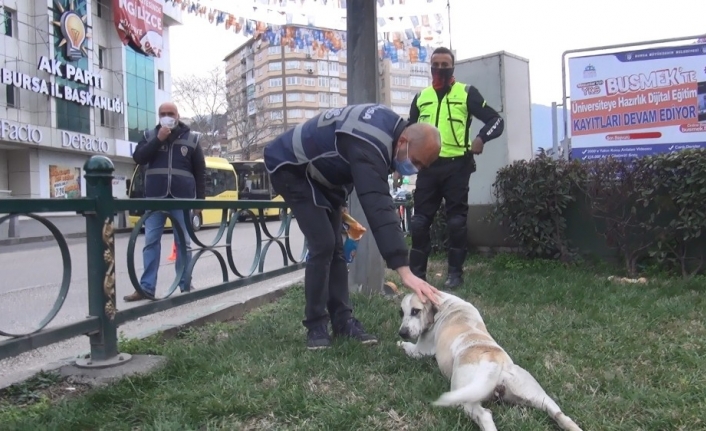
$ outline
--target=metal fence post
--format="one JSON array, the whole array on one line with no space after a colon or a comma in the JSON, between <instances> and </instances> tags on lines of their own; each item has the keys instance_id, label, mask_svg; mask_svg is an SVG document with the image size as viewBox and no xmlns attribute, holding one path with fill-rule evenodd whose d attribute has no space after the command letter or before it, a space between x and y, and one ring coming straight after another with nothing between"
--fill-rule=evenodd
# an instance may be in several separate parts
<instances>
[{"instance_id":1,"label":"metal fence post","mask_svg":"<svg viewBox=\"0 0 706 431\"><path fill-rule=\"evenodd\" d=\"M100 331L89 334L91 350L91 354L76 361L76 366L94 368L103 368L121 364L132 358L129 354L119 354L118 350L117 327L115 322L116 306L116 291L114 231L113 220L114 215L112 189L114 166L111 160L104 156L92 156L84 165L84 169L87 188L86 192L87 198L95 201L95 212L86 213L86 231L89 305L89 314L100 318Z\"/></svg>"}]
</instances>

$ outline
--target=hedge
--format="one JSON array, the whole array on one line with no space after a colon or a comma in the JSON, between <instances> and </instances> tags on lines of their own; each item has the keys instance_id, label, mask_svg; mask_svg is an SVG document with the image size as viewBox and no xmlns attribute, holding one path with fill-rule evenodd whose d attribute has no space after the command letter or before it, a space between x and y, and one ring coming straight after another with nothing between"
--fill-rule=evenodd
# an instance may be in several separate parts
<instances>
[{"instance_id":1,"label":"hedge","mask_svg":"<svg viewBox=\"0 0 706 431\"><path fill-rule=\"evenodd\" d=\"M555 160L542 152L530 161L518 161L499 170L493 188L496 201L491 218L507 228L511 238L520 245L528 257L553 258L569 263L586 252L573 247L567 236L567 211L583 204L595 227L592 227L620 257L629 276L636 276L642 264L653 264L666 271L676 271L687 279L702 271L706 257L706 242L702 234L706 228L706 149L682 151L645 157L626 161L610 157L588 161L575 161Z\"/></svg>"}]
</instances>

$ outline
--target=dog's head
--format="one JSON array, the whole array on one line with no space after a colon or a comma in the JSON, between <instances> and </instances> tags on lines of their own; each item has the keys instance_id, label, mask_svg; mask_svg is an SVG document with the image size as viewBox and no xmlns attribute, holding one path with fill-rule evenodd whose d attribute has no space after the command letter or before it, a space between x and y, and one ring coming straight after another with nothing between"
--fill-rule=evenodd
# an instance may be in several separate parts
<instances>
[{"instance_id":1,"label":"dog's head","mask_svg":"<svg viewBox=\"0 0 706 431\"><path fill-rule=\"evenodd\" d=\"M435 316L438 310L436 306L429 301L423 304L416 294L408 294L402 300L399 313L402 320L401 325L398 332L399 336L405 340L416 340L425 332L431 328L435 321Z\"/></svg>"}]
</instances>

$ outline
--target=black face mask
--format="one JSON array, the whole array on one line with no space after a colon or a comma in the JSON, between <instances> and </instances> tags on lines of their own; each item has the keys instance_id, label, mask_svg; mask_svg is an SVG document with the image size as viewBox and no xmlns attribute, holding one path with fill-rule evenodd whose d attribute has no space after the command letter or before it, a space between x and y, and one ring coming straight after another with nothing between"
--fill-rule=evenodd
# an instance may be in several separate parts
<instances>
[{"instance_id":1,"label":"black face mask","mask_svg":"<svg viewBox=\"0 0 706 431\"><path fill-rule=\"evenodd\" d=\"M451 83L454 73L454 68L437 68L431 67L432 81L432 86L436 89L442 89L448 87Z\"/></svg>"}]
</instances>

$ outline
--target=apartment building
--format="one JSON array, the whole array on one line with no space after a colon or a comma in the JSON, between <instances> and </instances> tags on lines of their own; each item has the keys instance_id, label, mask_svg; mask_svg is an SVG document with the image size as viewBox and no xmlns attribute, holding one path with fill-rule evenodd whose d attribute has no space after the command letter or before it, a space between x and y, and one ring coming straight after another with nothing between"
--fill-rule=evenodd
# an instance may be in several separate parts
<instances>
[{"instance_id":1,"label":"apartment building","mask_svg":"<svg viewBox=\"0 0 706 431\"><path fill-rule=\"evenodd\" d=\"M303 50L270 44L266 41L250 40L226 57L226 76L231 112L229 116L228 136L229 146L228 157L232 160L250 160L262 157L262 147L275 135L308 119L329 108L347 106L346 50L329 55L325 58L313 58ZM381 102L406 118L415 94L430 84L429 63L412 63L402 58L397 62L392 62L388 59L381 60L379 65L380 75L379 81Z\"/></svg>"}]
</instances>

